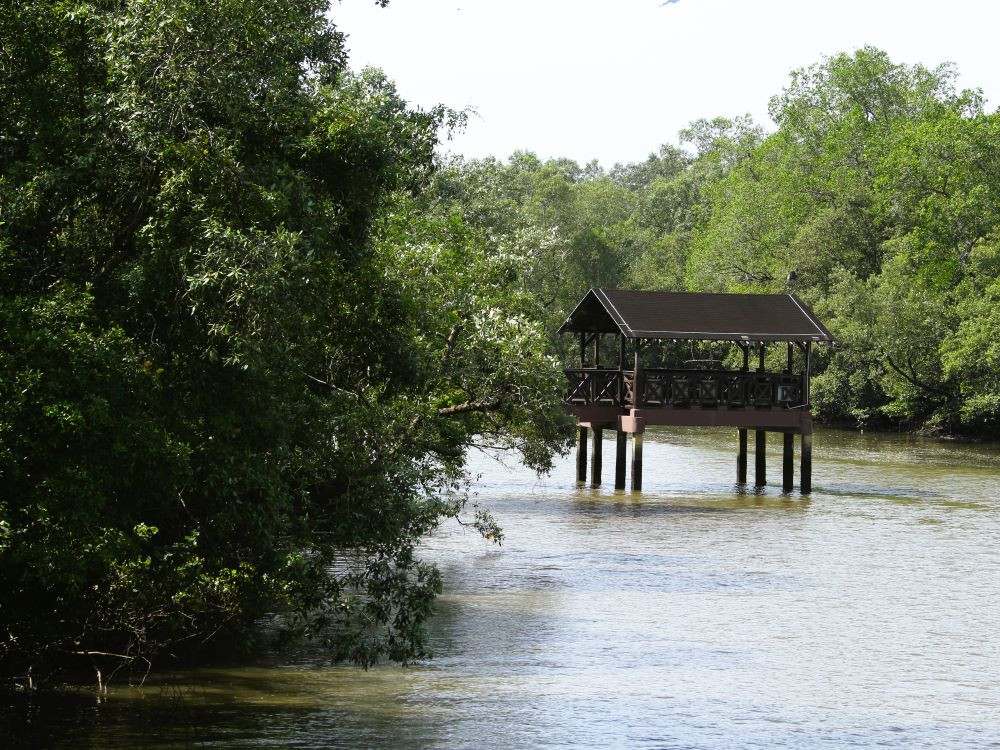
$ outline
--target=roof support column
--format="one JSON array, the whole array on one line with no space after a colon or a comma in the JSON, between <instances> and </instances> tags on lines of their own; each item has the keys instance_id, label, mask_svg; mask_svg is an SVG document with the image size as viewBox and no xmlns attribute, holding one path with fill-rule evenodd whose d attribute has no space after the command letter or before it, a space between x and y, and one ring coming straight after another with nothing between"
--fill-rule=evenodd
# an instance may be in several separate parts
<instances>
[{"instance_id":1,"label":"roof support column","mask_svg":"<svg viewBox=\"0 0 1000 750\"><path fill-rule=\"evenodd\" d=\"M760 487L766 485L766 430L758 429L755 432L755 486ZM758 372L765 372L766 343L760 340L759 345Z\"/></svg>"},{"instance_id":2,"label":"roof support column","mask_svg":"<svg viewBox=\"0 0 1000 750\"><path fill-rule=\"evenodd\" d=\"M641 368L640 357L642 346L642 339L635 339L634 366L634 376L633 399L632 408L637 409L641 408L643 401L644 386L642 369Z\"/></svg>"},{"instance_id":3,"label":"roof support column","mask_svg":"<svg viewBox=\"0 0 1000 750\"><path fill-rule=\"evenodd\" d=\"M805 367L804 390L804 403L806 408L811 408L811 386L810 382L811 376L811 342L806 342L805 347Z\"/></svg>"}]
</instances>

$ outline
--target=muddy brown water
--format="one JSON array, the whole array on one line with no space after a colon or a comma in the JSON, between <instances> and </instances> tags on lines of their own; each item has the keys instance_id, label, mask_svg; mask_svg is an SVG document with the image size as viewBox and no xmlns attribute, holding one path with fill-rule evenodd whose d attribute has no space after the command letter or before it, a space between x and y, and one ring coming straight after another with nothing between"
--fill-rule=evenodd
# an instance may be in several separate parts
<instances>
[{"instance_id":1,"label":"muddy brown water","mask_svg":"<svg viewBox=\"0 0 1000 750\"><path fill-rule=\"evenodd\" d=\"M472 458L478 502L493 509L507 536L500 548L455 525L444 528L425 544L424 556L441 566L447 586L431 628L436 658L419 665L361 670L327 664L321 652L307 645L248 666L193 670L156 676L140 688L114 683L101 702L91 692L54 703L18 704L5 708L13 730L0 746L119 748L1000 748L1000 447L822 430L815 437L813 494L806 498L771 485L760 491L735 486L735 432L664 429L647 432L643 493L576 486L571 455L547 478L479 454ZM772 436L771 475L780 482L779 442ZM605 442L606 472L615 445Z\"/></svg>"}]
</instances>

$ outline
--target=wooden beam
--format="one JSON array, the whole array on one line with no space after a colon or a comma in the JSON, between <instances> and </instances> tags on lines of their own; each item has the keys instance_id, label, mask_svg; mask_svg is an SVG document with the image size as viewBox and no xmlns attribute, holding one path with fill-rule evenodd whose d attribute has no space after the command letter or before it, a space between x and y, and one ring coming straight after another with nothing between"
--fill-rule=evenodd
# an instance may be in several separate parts
<instances>
[{"instance_id":1,"label":"wooden beam","mask_svg":"<svg viewBox=\"0 0 1000 750\"><path fill-rule=\"evenodd\" d=\"M765 430L779 432L790 431L799 433L809 421L810 414L802 409L764 409L719 407L715 408L679 407L668 406L664 407L644 407L640 411L647 425L666 425L696 427L723 427ZM613 424L619 416L628 414L631 404L623 408L609 405L587 405L564 403L563 410L581 422Z\"/></svg>"}]
</instances>

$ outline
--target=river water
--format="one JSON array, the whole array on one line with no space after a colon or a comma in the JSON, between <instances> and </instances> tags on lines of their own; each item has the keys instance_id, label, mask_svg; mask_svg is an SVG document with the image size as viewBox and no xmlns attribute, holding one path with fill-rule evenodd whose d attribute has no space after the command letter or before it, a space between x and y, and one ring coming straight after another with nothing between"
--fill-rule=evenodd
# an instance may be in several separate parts
<instances>
[{"instance_id":1,"label":"river water","mask_svg":"<svg viewBox=\"0 0 1000 750\"><path fill-rule=\"evenodd\" d=\"M425 557L438 562L447 582L432 629L435 659L415 666L363 670L326 666L321 653L304 648L251 667L197 670L157 677L139 689L113 683L104 701L85 695L66 703L33 706L23 741L33 747L134 748L957 748L1000 747L1000 448L823 430L815 435L813 495L780 492L780 443L772 436L769 472L779 486L744 490L735 485L735 431L653 429L646 436L642 494L576 486L572 455L547 478L479 454L473 458L478 502L493 509L507 536L500 548L457 526L443 529L426 544ZM605 472L613 468L613 441L605 444Z\"/></svg>"}]
</instances>

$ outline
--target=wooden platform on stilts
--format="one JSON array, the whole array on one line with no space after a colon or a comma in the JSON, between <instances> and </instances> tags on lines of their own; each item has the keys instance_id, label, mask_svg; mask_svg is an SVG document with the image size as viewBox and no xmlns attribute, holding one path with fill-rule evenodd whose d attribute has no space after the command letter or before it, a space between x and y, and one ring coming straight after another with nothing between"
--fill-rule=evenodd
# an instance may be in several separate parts
<instances>
[{"instance_id":1,"label":"wooden platform on stilts","mask_svg":"<svg viewBox=\"0 0 1000 750\"><path fill-rule=\"evenodd\" d=\"M737 483L747 483L748 430L755 431L754 485L765 486L767 432L782 433L782 491L793 490L794 435L800 435L800 492L811 492L812 418L810 407L811 344L834 344L834 338L795 295L725 295L592 289L559 330L580 336L580 367L564 370L569 381L563 407L579 421L577 480L586 483L588 431L592 432L590 482L601 484L603 429L616 430L615 489L625 489L628 436L632 436L631 489L642 490L642 440L647 425L733 427L737 432ZM741 369L685 369L650 366L651 341L725 342L742 350ZM785 343L787 352L782 371L766 370L767 346ZM601 365L603 335L617 336L617 366ZM756 353L757 369L750 370L751 355Z\"/></svg>"}]
</instances>

